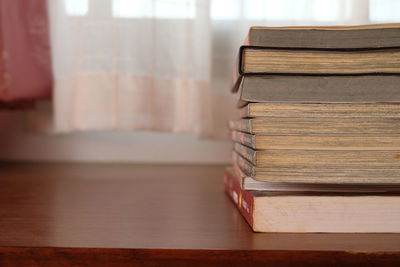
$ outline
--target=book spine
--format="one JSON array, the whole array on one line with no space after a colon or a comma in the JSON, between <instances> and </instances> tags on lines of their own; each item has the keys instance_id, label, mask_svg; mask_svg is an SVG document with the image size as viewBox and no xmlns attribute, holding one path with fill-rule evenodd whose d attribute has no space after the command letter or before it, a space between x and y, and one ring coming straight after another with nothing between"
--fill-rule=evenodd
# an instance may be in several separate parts
<instances>
[{"instance_id":1,"label":"book spine","mask_svg":"<svg viewBox=\"0 0 400 267\"><path fill-rule=\"evenodd\" d=\"M244 173L241 169L237 164L238 163L234 162L232 164L232 170L235 175L239 180L240 185L242 189L244 189L244 185L246 177L248 177L248 176L244 174Z\"/></svg>"},{"instance_id":2,"label":"book spine","mask_svg":"<svg viewBox=\"0 0 400 267\"><path fill-rule=\"evenodd\" d=\"M254 168L250 162L249 162L238 154L236 151L232 152L232 159L235 164L242 170L245 175L252 177L254 176Z\"/></svg>"},{"instance_id":3,"label":"book spine","mask_svg":"<svg viewBox=\"0 0 400 267\"><path fill-rule=\"evenodd\" d=\"M251 133L251 120L245 119L240 119L242 120L231 121L229 122L229 126L231 129L243 132Z\"/></svg>"},{"instance_id":4,"label":"book spine","mask_svg":"<svg viewBox=\"0 0 400 267\"><path fill-rule=\"evenodd\" d=\"M253 195L249 192L242 189L238 180L235 178L233 173L226 169L224 175L224 185L226 193L227 193L249 225L253 228L253 217L254 203L254 199Z\"/></svg>"},{"instance_id":5,"label":"book spine","mask_svg":"<svg viewBox=\"0 0 400 267\"><path fill-rule=\"evenodd\" d=\"M233 73L232 77L232 81L231 92L234 93L238 93L239 89L241 85L242 79L243 78L241 69L242 55L242 49L239 49L239 52L236 58L236 62L234 65ZM238 66L240 67L237 67Z\"/></svg>"},{"instance_id":6,"label":"book spine","mask_svg":"<svg viewBox=\"0 0 400 267\"><path fill-rule=\"evenodd\" d=\"M239 109L239 116L242 118L250 117L250 105L247 105Z\"/></svg>"},{"instance_id":7,"label":"book spine","mask_svg":"<svg viewBox=\"0 0 400 267\"><path fill-rule=\"evenodd\" d=\"M238 91L236 94L236 100L237 104L236 105L238 109L242 108L248 104L250 102L243 100L243 91L244 81L244 77L242 77L240 83Z\"/></svg>"},{"instance_id":8,"label":"book spine","mask_svg":"<svg viewBox=\"0 0 400 267\"><path fill-rule=\"evenodd\" d=\"M243 157L249 161L253 164L256 165L257 161L256 151L253 150L245 146L238 143L235 143L234 146L235 151L237 152Z\"/></svg>"},{"instance_id":9,"label":"book spine","mask_svg":"<svg viewBox=\"0 0 400 267\"><path fill-rule=\"evenodd\" d=\"M255 148L255 136L241 132L236 131L232 131L231 134L232 140L239 143L252 148Z\"/></svg>"}]
</instances>

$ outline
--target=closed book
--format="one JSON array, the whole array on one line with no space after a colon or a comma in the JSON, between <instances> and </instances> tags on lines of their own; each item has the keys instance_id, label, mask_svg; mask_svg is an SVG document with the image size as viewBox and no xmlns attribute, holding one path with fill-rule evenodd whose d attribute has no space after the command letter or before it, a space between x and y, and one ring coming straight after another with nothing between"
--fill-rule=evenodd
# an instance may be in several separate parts
<instances>
[{"instance_id":1,"label":"closed book","mask_svg":"<svg viewBox=\"0 0 400 267\"><path fill-rule=\"evenodd\" d=\"M287 49L264 48L243 46L240 48L239 63L239 74L243 75L250 74L294 74L327 75L349 75L372 74L400 74L400 49L359 50L343 51L321 50Z\"/></svg>"},{"instance_id":2,"label":"closed book","mask_svg":"<svg viewBox=\"0 0 400 267\"><path fill-rule=\"evenodd\" d=\"M399 135L400 131L400 118L297 118L275 117L256 117L258 118L247 119L243 119L235 121L230 121L229 125L231 129L252 134L279 135L355 135L359 136L374 135Z\"/></svg>"},{"instance_id":3,"label":"closed book","mask_svg":"<svg viewBox=\"0 0 400 267\"><path fill-rule=\"evenodd\" d=\"M400 24L394 23L392 24L360 25L361 26L324 26L290 27L251 27L246 38L245 44L251 46L271 47L280 48L305 48L328 49L346 49L369 48L400 47Z\"/></svg>"},{"instance_id":4,"label":"closed book","mask_svg":"<svg viewBox=\"0 0 400 267\"><path fill-rule=\"evenodd\" d=\"M248 223L255 232L282 232L315 233L323 232L330 233L400 233L400 198L398 194L392 193L347 193L309 192L271 192L247 191L242 189L238 180L230 169L225 169L224 182L225 190Z\"/></svg>"},{"instance_id":5,"label":"closed book","mask_svg":"<svg viewBox=\"0 0 400 267\"><path fill-rule=\"evenodd\" d=\"M356 166L347 167L313 166L293 166L289 167L273 166L262 167L254 165L248 160L243 157L237 152L233 150L232 155L232 161L239 166L245 175L249 176L258 181L273 182L298 183L340 184L391 184L396 185L400 184L400 167L396 165L388 167L372 167L368 165L360 167Z\"/></svg>"},{"instance_id":6,"label":"closed book","mask_svg":"<svg viewBox=\"0 0 400 267\"><path fill-rule=\"evenodd\" d=\"M240 184L240 188L244 190L269 191L299 192L400 192L400 185L392 184L330 184L308 183L296 183L274 182L270 182L258 181L247 175L234 163L231 170L234 173L234 177L237 178Z\"/></svg>"},{"instance_id":7,"label":"closed book","mask_svg":"<svg viewBox=\"0 0 400 267\"><path fill-rule=\"evenodd\" d=\"M325 27L251 27L244 43L239 52L233 78L232 90L236 92L240 85L244 74L269 74L334 75L355 75L399 73L398 56L400 45L400 24L379 24L377 25L345 26ZM358 101L356 96L352 98L350 93L364 87L358 82L353 82L360 85L343 95L334 91L328 92L340 101L349 97ZM337 87L332 81L326 87L336 87L345 92L346 90L343 86L352 88L354 86L347 86L346 82L338 81ZM304 89L306 91L311 91L321 87L312 86ZM314 98L326 100L322 95L318 94ZM244 90L243 99L247 97L247 90ZM285 87L291 90L298 86ZM350 79L345 79L348 83L352 83ZM299 83L307 83L307 79ZM266 94L272 94L272 89ZM283 98L286 93L282 92ZM307 102L312 100L306 98ZM250 94L252 98L255 94ZM319 82L310 82L314 84ZM292 97L296 98L297 94Z\"/></svg>"},{"instance_id":8,"label":"closed book","mask_svg":"<svg viewBox=\"0 0 400 267\"><path fill-rule=\"evenodd\" d=\"M358 151L320 150L255 150L235 142L233 149L255 166L259 167L298 168L304 167L305 168L361 168L366 167L373 168L381 168L397 166L400 167L400 151L370 151L362 150ZM400 184L400 177L398 177L399 181Z\"/></svg>"},{"instance_id":9,"label":"closed book","mask_svg":"<svg viewBox=\"0 0 400 267\"><path fill-rule=\"evenodd\" d=\"M400 75L382 75L320 76L282 75L252 75L241 77L238 81L237 86L234 86L233 91L237 91L238 105L242 106L249 102L273 102L304 103L362 103L393 102L400 102L399 86L400 82Z\"/></svg>"},{"instance_id":10,"label":"closed book","mask_svg":"<svg viewBox=\"0 0 400 267\"><path fill-rule=\"evenodd\" d=\"M371 150L382 150L389 151L394 150L400 151L400 136L364 136L322 135L270 135L250 134L233 130L231 133L231 137L233 141L254 149L261 150L287 149L302 150Z\"/></svg>"},{"instance_id":11,"label":"closed book","mask_svg":"<svg viewBox=\"0 0 400 267\"><path fill-rule=\"evenodd\" d=\"M240 117L244 118L255 117L291 117L293 118L297 117L320 118L396 118L400 119L400 103L306 103L308 104L300 103L290 103L273 102L269 103L250 103L242 108L240 110Z\"/></svg>"}]
</instances>

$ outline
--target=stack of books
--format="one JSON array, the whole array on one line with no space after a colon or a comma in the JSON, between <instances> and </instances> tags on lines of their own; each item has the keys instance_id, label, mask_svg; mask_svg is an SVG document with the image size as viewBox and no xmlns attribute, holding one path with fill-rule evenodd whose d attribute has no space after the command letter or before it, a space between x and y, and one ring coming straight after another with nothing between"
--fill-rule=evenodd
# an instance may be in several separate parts
<instances>
[{"instance_id":1,"label":"stack of books","mask_svg":"<svg viewBox=\"0 0 400 267\"><path fill-rule=\"evenodd\" d=\"M239 53L238 72L233 90L238 99L239 120L229 122L234 146L232 156L233 166L225 170L225 188L254 231L265 232L400 232L400 24L388 24L348 27L313 27L282 28L252 27Z\"/></svg>"}]
</instances>

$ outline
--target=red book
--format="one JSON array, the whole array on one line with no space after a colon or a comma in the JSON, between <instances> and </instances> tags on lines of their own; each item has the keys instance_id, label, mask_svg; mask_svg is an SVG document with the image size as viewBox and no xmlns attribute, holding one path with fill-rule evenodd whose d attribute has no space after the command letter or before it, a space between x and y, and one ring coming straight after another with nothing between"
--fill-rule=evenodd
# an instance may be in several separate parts
<instances>
[{"instance_id":1,"label":"red book","mask_svg":"<svg viewBox=\"0 0 400 267\"><path fill-rule=\"evenodd\" d=\"M224 184L226 193L229 195L240 211L243 216L251 227L253 228L253 197L250 191L243 190L241 187L241 183L239 177L234 174L231 169L225 169L224 178Z\"/></svg>"},{"instance_id":2,"label":"red book","mask_svg":"<svg viewBox=\"0 0 400 267\"><path fill-rule=\"evenodd\" d=\"M240 179L231 169L225 169L224 178L225 190L250 226L256 232L287 232L310 233L400 233L400 194L395 192L341 192L337 192L265 191L249 191L241 188Z\"/></svg>"}]
</instances>

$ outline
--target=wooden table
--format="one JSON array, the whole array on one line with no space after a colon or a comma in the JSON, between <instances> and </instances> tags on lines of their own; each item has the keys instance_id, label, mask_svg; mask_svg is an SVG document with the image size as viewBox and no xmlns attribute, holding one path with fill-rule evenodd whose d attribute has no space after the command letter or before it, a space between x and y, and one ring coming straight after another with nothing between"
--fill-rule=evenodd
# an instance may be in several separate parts
<instances>
[{"instance_id":1,"label":"wooden table","mask_svg":"<svg viewBox=\"0 0 400 267\"><path fill-rule=\"evenodd\" d=\"M400 234L254 234L223 191L222 176L223 166L205 166L86 164L19 164L1 163L0 171L0 266L96 266L125 265L200 266L207 265L254 266L269 263L273 266L280 265L312 266L322 264L326 266L338 264L351 266L374 265L400 266Z\"/></svg>"}]
</instances>

